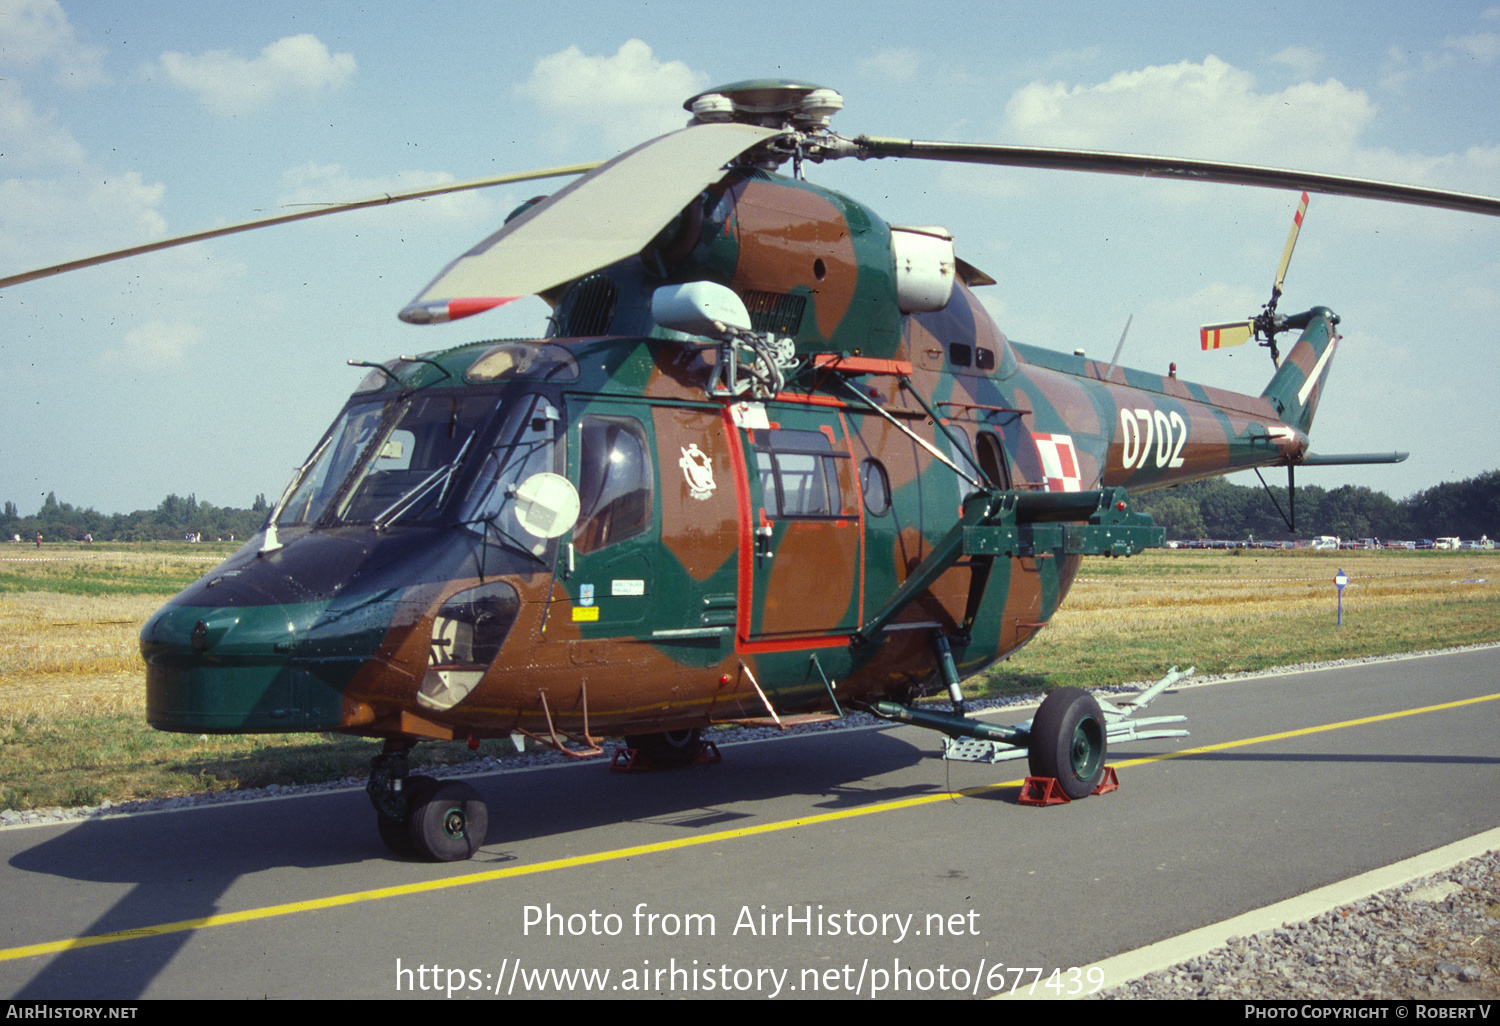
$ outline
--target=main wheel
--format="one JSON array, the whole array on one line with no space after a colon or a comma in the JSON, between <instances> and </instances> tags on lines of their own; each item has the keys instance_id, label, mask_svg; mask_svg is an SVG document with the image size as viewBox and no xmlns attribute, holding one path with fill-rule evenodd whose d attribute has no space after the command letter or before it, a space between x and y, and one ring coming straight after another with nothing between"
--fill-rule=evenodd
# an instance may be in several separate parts
<instances>
[{"instance_id":1,"label":"main wheel","mask_svg":"<svg viewBox=\"0 0 1500 1026\"><path fill-rule=\"evenodd\" d=\"M691 764L699 750L701 742L701 730L697 727L684 730L644 735L634 735L625 737L626 746L636 750L653 768L662 769L678 768Z\"/></svg>"},{"instance_id":2,"label":"main wheel","mask_svg":"<svg viewBox=\"0 0 1500 1026\"><path fill-rule=\"evenodd\" d=\"M416 854L438 861L455 861L470 858L484 842L487 829L487 809L477 791L467 784L456 782L434 782L437 786L409 795L409 837Z\"/></svg>"},{"instance_id":3,"label":"main wheel","mask_svg":"<svg viewBox=\"0 0 1500 1026\"><path fill-rule=\"evenodd\" d=\"M1054 690L1047 695L1032 723L1028 757L1031 776L1056 778L1068 798L1077 799L1093 793L1104 776L1107 736L1105 720L1097 700L1084 689L1069 687Z\"/></svg>"}]
</instances>

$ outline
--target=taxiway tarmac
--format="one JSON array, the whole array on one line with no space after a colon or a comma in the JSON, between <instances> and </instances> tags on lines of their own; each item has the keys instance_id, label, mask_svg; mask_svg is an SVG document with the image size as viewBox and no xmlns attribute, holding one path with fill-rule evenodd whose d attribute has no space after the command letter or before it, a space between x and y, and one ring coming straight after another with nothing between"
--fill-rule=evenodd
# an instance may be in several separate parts
<instances>
[{"instance_id":1,"label":"taxiway tarmac","mask_svg":"<svg viewBox=\"0 0 1500 1026\"><path fill-rule=\"evenodd\" d=\"M490 806L490 839L473 862L439 865L397 861L380 845L365 795L352 791L1 831L0 991L13 998L608 996L986 996L1035 977L1087 991L1097 983L1068 971L1500 827L1500 650L1492 648L1229 681L1163 695L1152 711L1187 713L1193 736L1114 749L1122 789L1063 807L1032 809L1015 802L1024 764L949 764L935 758L940 736L909 727L829 732L724 748L724 763L669 773L613 775L599 761L474 779Z\"/></svg>"}]
</instances>

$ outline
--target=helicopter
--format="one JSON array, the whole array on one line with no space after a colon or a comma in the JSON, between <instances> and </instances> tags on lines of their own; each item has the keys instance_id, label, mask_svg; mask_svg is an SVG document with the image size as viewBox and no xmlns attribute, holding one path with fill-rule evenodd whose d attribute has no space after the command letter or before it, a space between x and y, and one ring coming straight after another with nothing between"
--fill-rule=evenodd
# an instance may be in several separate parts
<instances>
[{"instance_id":1,"label":"helicopter","mask_svg":"<svg viewBox=\"0 0 1500 1026\"><path fill-rule=\"evenodd\" d=\"M517 209L499 230L460 256L399 312L408 324L448 323L535 294L553 308L543 338L482 341L375 363L279 497L257 536L154 614L141 630L149 723L162 730L198 733L338 732L383 740L367 784L380 837L395 854L447 861L471 857L489 833L488 807L473 786L409 773L409 752L421 741L526 737L577 756L604 755L603 738L624 737L628 761L665 770L705 757L704 729L730 723L790 726L862 710L941 731L954 758L1027 758L1031 773L1076 800L1102 787L1110 743L1183 733L1134 716L1175 674L1123 709L1074 687L1050 691L1031 722L1000 727L968 714L958 683L1028 644L1063 603L1085 556L1123 557L1164 543L1163 531L1132 507L1132 494L1246 469L1397 460L1404 454L1312 454L1308 436L1340 340L1338 315L1322 305L1288 316L1276 310L1309 190L1500 215L1500 199L1343 177L1149 156L840 136L828 127L842 97L813 83L768 79L720 85L686 101L690 124L601 163L527 172L246 222L0 279L0 287L230 232L460 189L569 174L582 177ZM891 225L866 205L806 180L808 164L901 157L1304 189L1268 305L1255 317L1201 328L1203 349L1258 340L1271 351L1274 372L1260 395L1244 395L1119 366L1008 340L974 295L995 280L960 258L946 228ZM946 687L951 710L915 704ZM1297 333L1283 359L1276 339Z\"/></svg>"}]
</instances>

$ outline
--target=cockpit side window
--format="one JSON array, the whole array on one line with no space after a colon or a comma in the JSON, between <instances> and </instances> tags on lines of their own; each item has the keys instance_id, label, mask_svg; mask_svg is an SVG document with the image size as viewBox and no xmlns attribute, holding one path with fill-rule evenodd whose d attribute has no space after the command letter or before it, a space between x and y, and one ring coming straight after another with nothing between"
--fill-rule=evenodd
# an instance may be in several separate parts
<instances>
[{"instance_id":1,"label":"cockpit side window","mask_svg":"<svg viewBox=\"0 0 1500 1026\"><path fill-rule=\"evenodd\" d=\"M509 410L503 426L483 458L456 512L457 521L507 538L533 552L546 549L546 544L536 545L537 539L522 528L517 518L515 497L518 487L539 472L559 473L563 467L562 418L559 409L546 397L538 394L527 394L508 401Z\"/></svg>"},{"instance_id":2,"label":"cockpit side window","mask_svg":"<svg viewBox=\"0 0 1500 1026\"><path fill-rule=\"evenodd\" d=\"M579 487L582 513L574 535L574 543L578 551L588 553L642 533L649 527L652 513L653 471L645 430L638 420L629 417L589 415L580 422Z\"/></svg>"}]
</instances>

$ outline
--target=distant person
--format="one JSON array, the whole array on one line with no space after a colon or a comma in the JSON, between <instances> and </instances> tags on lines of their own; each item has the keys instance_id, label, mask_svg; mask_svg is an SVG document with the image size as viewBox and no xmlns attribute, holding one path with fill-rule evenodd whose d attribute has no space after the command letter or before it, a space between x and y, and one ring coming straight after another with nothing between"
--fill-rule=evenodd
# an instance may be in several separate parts
<instances>
[{"instance_id":1,"label":"distant person","mask_svg":"<svg viewBox=\"0 0 1500 1026\"><path fill-rule=\"evenodd\" d=\"M42 534L38 532L35 539L37 548L40 549L42 544Z\"/></svg>"}]
</instances>

